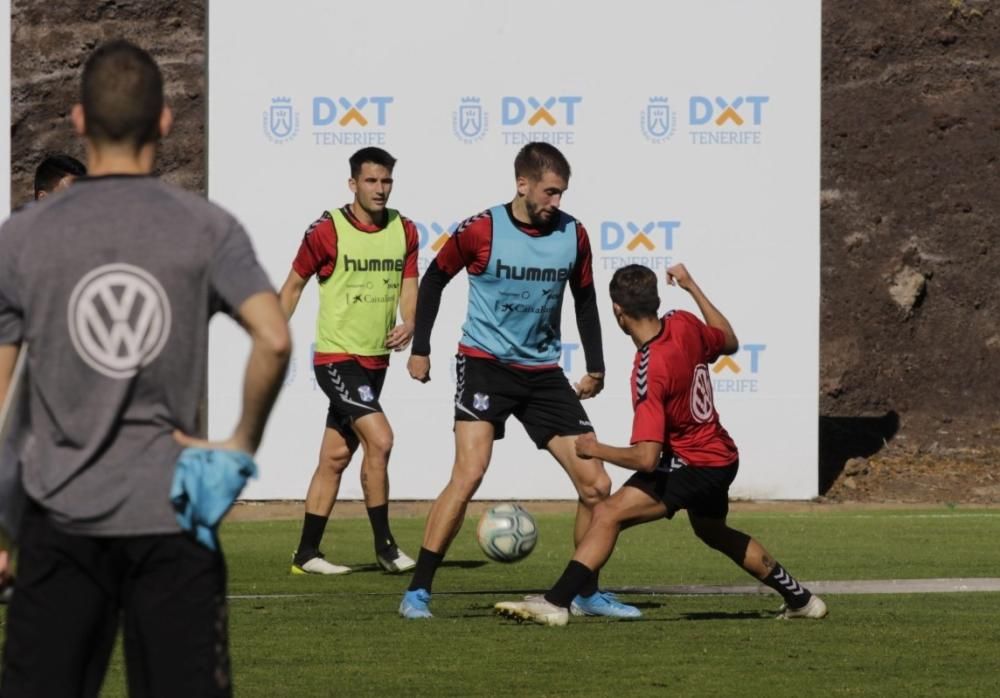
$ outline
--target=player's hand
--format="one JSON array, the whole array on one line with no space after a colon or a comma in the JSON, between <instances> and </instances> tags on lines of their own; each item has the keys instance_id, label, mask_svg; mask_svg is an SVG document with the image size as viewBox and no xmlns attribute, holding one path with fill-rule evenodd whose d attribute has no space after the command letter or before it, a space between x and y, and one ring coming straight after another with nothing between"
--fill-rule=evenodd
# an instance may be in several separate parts
<instances>
[{"instance_id":1,"label":"player's hand","mask_svg":"<svg viewBox=\"0 0 1000 698\"><path fill-rule=\"evenodd\" d=\"M666 271L666 278L668 285L676 285L685 290L689 290L693 283L693 279L683 263L670 266Z\"/></svg>"},{"instance_id":2,"label":"player's hand","mask_svg":"<svg viewBox=\"0 0 1000 698\"><path fill-rule=\"evenodd\" d=\"M411 355L407 363L407 369L412 378L421 382L425 383L430 381L430 356Z\"/></svg>"},{"instance_id":3,"label":"player's hand","mask_svg":"<svg viewBox=\"0 0 1000 698\"><path fill-rule=\"evenodd\" d=\"M195 437L184 433L176 429L173 433L173 438L184 447L220 450L239 451L253 456L257 450L253 446L235 435L223 441L212 441Z\"/></svg>"},{"instance_id":4,"label":"player's hand","mask_svg":"<svg viewBox=\"0 0 1000 698\"><path fill-rule=\"evenodd\" d=\"M404 350L409 344L412 338L414 330L414 323L403 323L396 326L389 332L386 338L386 347L398 352Z\"/></svg>"},{"instance_id":5,"label":"player's hand","mask_svg":"<svg viewBox=\"0 0 1000 698\"><path fill-rule=\"evenodd\" d=\"M596 374L586 373L575 386L576 392L581 400L595 397L603 390L604 384L604 379L603 374Z\"/></svg>"},{"instance_id":6,"label":"player's hand","mask_svg":"<svg viewBox=\"0 0 1000 698\"><path fill-rule=\"evenodd\" d=\"M575 441L575 447L576 455L583 459L589 459L595 457L596 450L598 443L594 432L589 432L577 437Z\"/></svg>"}]
</instances>

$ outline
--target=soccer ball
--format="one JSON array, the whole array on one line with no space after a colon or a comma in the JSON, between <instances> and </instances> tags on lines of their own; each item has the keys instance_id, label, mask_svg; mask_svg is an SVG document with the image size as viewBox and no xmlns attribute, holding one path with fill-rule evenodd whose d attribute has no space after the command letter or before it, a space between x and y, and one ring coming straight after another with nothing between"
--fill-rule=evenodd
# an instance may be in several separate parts
<instances>
[{"instance_id":1,"label":"soccer ball","mask_svg":"<svg viewBox=\"0 0 1000 698\"><path fill-rule=\"evenodd\" d=\"M484 512L477 527L477 540L482 550L490 559L500 562L515 562L524 558L534 549L538 537L536 524L532 515L520 505L515 503L503 503Z\"/></svg>"}]
</instances>

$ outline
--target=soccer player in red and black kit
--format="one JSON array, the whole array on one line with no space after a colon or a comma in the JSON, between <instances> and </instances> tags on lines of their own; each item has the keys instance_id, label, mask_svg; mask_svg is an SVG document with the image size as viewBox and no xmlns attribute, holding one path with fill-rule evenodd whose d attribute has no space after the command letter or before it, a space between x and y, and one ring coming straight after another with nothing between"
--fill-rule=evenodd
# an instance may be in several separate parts
<instances>
[{"instance_id":1,"label":"soccer player in red and black kit","mask_svg":"<svg viewBox=\"0 0 1000 698\"><path fill-rule=\"evenodd\" d=\"M728 491L738 471L738 450L721 423L714 405L708 365L721 355L734 353L740 346L729 322L701 290L681 263L666 270L668 282L690 292L706 322L685 311L672 311L659 318L656 274L644 266L631 265L618 269L609 284L614 314L621 328L637 346L632 375L633 427L630 447L615 447L598 442L592 433L576 439L576 451L582 458L597 458L637 472L619 490L595 508L590 527L560 579L544 596L529 596L522 601L497 603L495 607L500 615L547 625L566 625L572 596L609 560L622 528L674 516L679 509L686 509L694 533L711 548L718 550L785 599L779 618L823 618L828 614L825 603L794 579L754 538L727 525Z\"/></svg>"},{"instance_id":2,"label":"soccer player in red and black kit","mask_svg":"<svg viewBox=\"0 0 1000 698\"><path fill-rule=\"evenodd\" d=\"M580 400L596 396L603 387L604 365L589 242L584 226L558 208L570 177L570 166L560 151L547 143L530 143L515 157L516 196L511 203L494 207L462 223L431 264L420 286L414 340L408 367L411 377L425 382L430 376L430 335L444 286L464 268L469 274L469 302L458 353L454 427L456 452L451 479L431 508L413 579L400 605L399 614L408 619L430 618L431 583L448 547L463 523L466 507L481 482L491 460L493 441L504 436L506 418L513 415L522 423L537 448L548 450L568 473L579 495L574 541L579 543L590 521L593 507L610 493L610 480L600 460L579 458L574 449L574 437L594 431ZM567 284L572 292L587 371L574 390L558 363L561 355L560 326L563 297ZM571 599L574 614L638 617L639 611L598 590L596 574Z\"/></svg>"},{"instance_id":3,"label":"soccer player in red and black kit","mask_svg":"<svg viewBox=\"0 0 1000 698\"><path fill-rule=\"evenodd\" d=\"M318 549L339 491L341 477L360 444L363 450L361 482L374 540L376 562L384 571L396 573L412 569L416 563L398 548L390 529L388 517L388 463L394 435L379 402L391 352L404 350L412 338L417 288L419 235L413 222L386 206L392 189L395 159L383 149L368 146L351 155L349 185L355 200L341 208L326 212L308 228L279 296L283 310L290 319L309 277L318 276L320 302L314 353L314 370L318 383L330 401L318 464L308 488L301 538L290 569L293 574L339 575L351 572L351 568L327 561ZM401 319L397 325L397 308Z\"/></svg>"}]
</instances>

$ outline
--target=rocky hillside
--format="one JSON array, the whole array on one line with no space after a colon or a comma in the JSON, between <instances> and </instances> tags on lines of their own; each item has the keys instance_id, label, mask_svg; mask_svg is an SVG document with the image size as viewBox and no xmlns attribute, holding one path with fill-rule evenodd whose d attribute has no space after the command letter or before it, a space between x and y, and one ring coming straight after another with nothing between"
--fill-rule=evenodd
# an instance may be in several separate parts
<instances>
[{"instance_id":1,"label":"rocky hillside","mask_svg":"<svg viewBox=\"0 0 1000 698\"><path fill-rule=\"evenodd\" d=\"M1000 446L1000 297L997 280L1000 258L995 241L1000 223L1000 111L1000 7L988 0L827 0L823 14L821 415L832 417L881 417L881 427L889 433L898 414L899 438L916 448L957 456L976 448Z\"/></svg>"},{"instance_id":2,"label":"rocky hillside","mask_svg":"<svg viewBox=\"0 0 1000 698\"><path fill-rule=\"evenodd\" d=\"M159 163L160 172L170 181L193 190L204 191L206 184L205 107L206 23L206 0L60 0L54 3L37 0L12 0L12 117L12 206L33 198L33 170L47 152L66 152L84 160L82 147L71 132L68 116L73 103L79 101L79 77L83 62L95 47L106 40L125 37L152 51L165 75L169 102L175 113L175 131L165 143Z\"/></svg>"}]
</instances>

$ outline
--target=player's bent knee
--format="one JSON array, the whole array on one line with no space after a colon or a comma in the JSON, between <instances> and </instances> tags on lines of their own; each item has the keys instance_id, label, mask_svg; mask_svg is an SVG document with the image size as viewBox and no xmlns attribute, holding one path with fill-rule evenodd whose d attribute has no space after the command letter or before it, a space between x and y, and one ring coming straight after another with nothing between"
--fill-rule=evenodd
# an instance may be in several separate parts
<instances>
[{"instance_id":1,"label":"player's bent knee","mask_svg":"<svg viewBox=\"0 0 1000 698\"><path fill-rule=\"evenodd\" d=\"M385 434L381 434L372 439L367 442L367 447L369 450L370 455L377 455L387 459L393 448L394 442L393 434L390 432Z\"/></svg>"},{"instance_id":2,"label":"player's bent knee","mask_svg":"<svg viewBox=\"0 0 1000 698\"><path fill-rule=\"evenodd\" d=\"M731 540L730 530L723 525L707 524L697 526L693 527L694 532L701 541L710 547L717 550L721 550L727 547L727 543Z\"/></svg>"},{"instance_id":3,"label":"player's bent knee","mask_svg":"<svg viewBox=\"0 0 1000 698\"><path fill-rule=\"evenodd\" d=\"M588 508L592 508L609 497L611 489L611 482L610 478L607 474L602 472L602 476L590 482L581 483L578 487L578 493L580 497L580 501Z\"/></svg>"},{"instance_id":4,"label":"player's bent knee","mask_svg":"<svg viewBox=\"0 0 1000 698\"><path fill-rule=\"evenodd\" d=\"M620 511L605 500L599 502L593 507L591 521L590 525L605 528L617 528L621 526L622 522L622 516Z\"/></svg>"}]
</instances>

